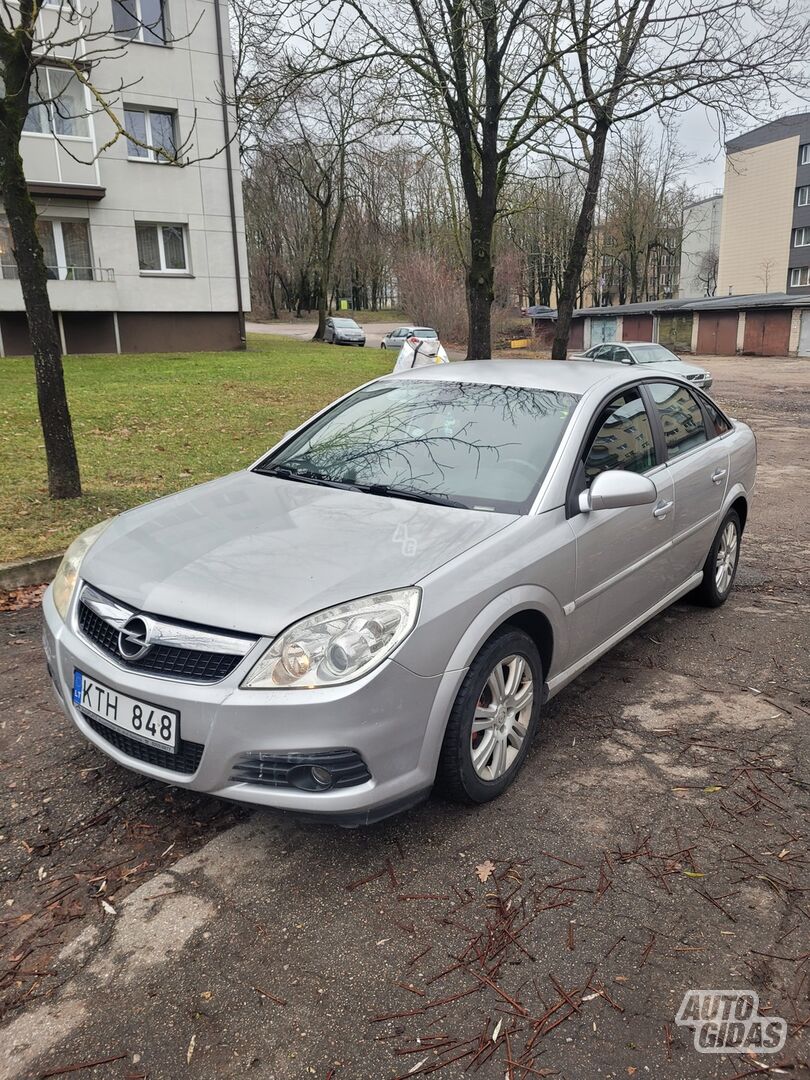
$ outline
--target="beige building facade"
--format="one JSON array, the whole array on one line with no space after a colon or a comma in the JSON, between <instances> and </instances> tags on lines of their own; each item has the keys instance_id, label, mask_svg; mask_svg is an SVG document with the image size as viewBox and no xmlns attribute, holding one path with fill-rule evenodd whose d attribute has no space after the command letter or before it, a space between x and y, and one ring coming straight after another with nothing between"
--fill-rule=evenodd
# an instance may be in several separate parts
<instances>
[{"instance_id":1,"label":"beige building facade","mask_svg":"<svg viewBox=\"0 0 810 1080\"><path fill-rule=\"evenodd\" d=\"M728 142L722 207L717 296L763 293L785 293L799 295L810 292L810 112L783 118Z\"/></svg>"}]
</instances>

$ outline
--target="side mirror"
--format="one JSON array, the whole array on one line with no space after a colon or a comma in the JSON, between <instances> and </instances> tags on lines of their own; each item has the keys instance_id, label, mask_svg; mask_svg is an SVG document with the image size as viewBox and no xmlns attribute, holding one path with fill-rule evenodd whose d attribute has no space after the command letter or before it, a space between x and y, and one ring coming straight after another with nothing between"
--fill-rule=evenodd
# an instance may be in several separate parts
<instances>
[{"instance_id":1,"label":"side mirror","mask_svg":"<svg viewBox=\"0 0 810 1080\"><path fill-rule=\"evenodd\" d=\"M599 510L616 509L639 505L651 504L655 502L658 496L657 488L651 479L633 472L616 469L603 472L597 475L589 488L579 495L579 509L583 513Z\"/></svg>"}]
</instances>

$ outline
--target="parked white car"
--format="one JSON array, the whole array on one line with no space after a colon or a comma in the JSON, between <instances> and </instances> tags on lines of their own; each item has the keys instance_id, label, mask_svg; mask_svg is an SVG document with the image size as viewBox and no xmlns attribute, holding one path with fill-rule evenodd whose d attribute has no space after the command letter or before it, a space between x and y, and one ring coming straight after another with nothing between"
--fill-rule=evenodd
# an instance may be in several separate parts
<instances>
[{"instance_id":1,"label":"parked white car","mask_svg":"<svg viewBox=\"0 0 810 1080\"><path fill-rule=\"evenodd\" d=\"M651 342L605 342L591 347L584 353L570 356L571 360L591 360L601 362L645 365L647 371L658 369L662 374L671 375L676 374L705 390L710 388L713 380L710 371L696 365L686 363L664 346Z\"/></svg>"},{"instance_id":2,"label":"parked white car","mask_svg":"<svg viewBox=\"0 0 810 1080\"><path fill-rule=\"evenodd\" d=\"M417 337L423 340L439 340L438 332L434 328L422 326L405 325L396 328L385 335L380 346L383 350L390 349L400 351L407 338Z\"/></svg>"}]
</instances>

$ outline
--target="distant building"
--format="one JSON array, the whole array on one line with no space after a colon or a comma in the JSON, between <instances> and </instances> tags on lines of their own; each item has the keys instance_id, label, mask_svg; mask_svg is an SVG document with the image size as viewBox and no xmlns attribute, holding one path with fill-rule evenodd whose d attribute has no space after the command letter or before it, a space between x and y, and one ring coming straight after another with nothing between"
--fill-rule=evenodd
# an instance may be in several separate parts
<instances>
[{"instance_id":1,"label":"distant building","mask_svg":"<svg viewBox=\"0 0 810 1080\"><path fill-rule=\"evenodd\" d=\"M727 153L721 229L717 295L783 292L798 295L810 293L810 112L784 117L731 140L726 145Z\"/></svg>"},{"instance_id":2,"label":"distant building","mask_svg":"<svg viewBox=\"0 0 810 1080\"><path fill-rule=\"evenodd\" d=\"M715 295L718 283L718 271L723 195L718 193L684 207L683 218L680 275L678 293L680 299L697 298Z\"/></svg>"},{"instance_id":3,"label":"distant building","mask_svg":"<svg viewBox=\"0 0 810 1080\"><path fill-rule=\"evenodd\" d=\"M244 341L244 311L249 302L240 169L232 116L223 114L219 87L233 95L227 0L156 0L145 8L146 0L99 0L94 27L112 27L109 45L113 58L99 63L97 83L103 87L123 85L121 116L137 143L115 136L112 120L90 101L89 92L54 59L39 68L41 103L29 109L20 147L29 189L37 206L39 235L49 276L48 290L65 354L238 348ZM31 347L8 221L0 212L0 356L30 353ZM45 0L40 15L44 33L53 32L63 14L58 2ZM190 158L183 168L164 163L148 145Z\"/></svg>"}]
</instances>

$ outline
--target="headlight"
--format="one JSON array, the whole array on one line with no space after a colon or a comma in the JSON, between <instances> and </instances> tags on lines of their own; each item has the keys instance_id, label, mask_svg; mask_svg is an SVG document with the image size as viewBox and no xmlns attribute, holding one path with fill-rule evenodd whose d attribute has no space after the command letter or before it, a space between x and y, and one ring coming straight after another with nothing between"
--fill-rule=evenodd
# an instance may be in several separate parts
<instances>
[{"instance_id":1,"label":"headlight","mask_svg":"<svg viewBox=\"0 0 810 1080\"><path fill-rule=\"evenodd\" d=\"M101 522L82 533L71 543L62 560L52 584L52 598L59 614L65 621L83 559L97 539L113 520L112 518Z\"/></svg>"},{"instance_id":2,"label":"headlight","mask_svg":"<svg viewBox=\"0 0 810 1080\"><path fill-rule=\"evenodd\" d=\"M285 631L271 644L243 682L244 688L265 689L315 688L341 684L355 679L376 667L400 644L414 627L418 613L421 589L412 587L366 597L327 609L302 620Z\"/></svg>"}]
</instances>

